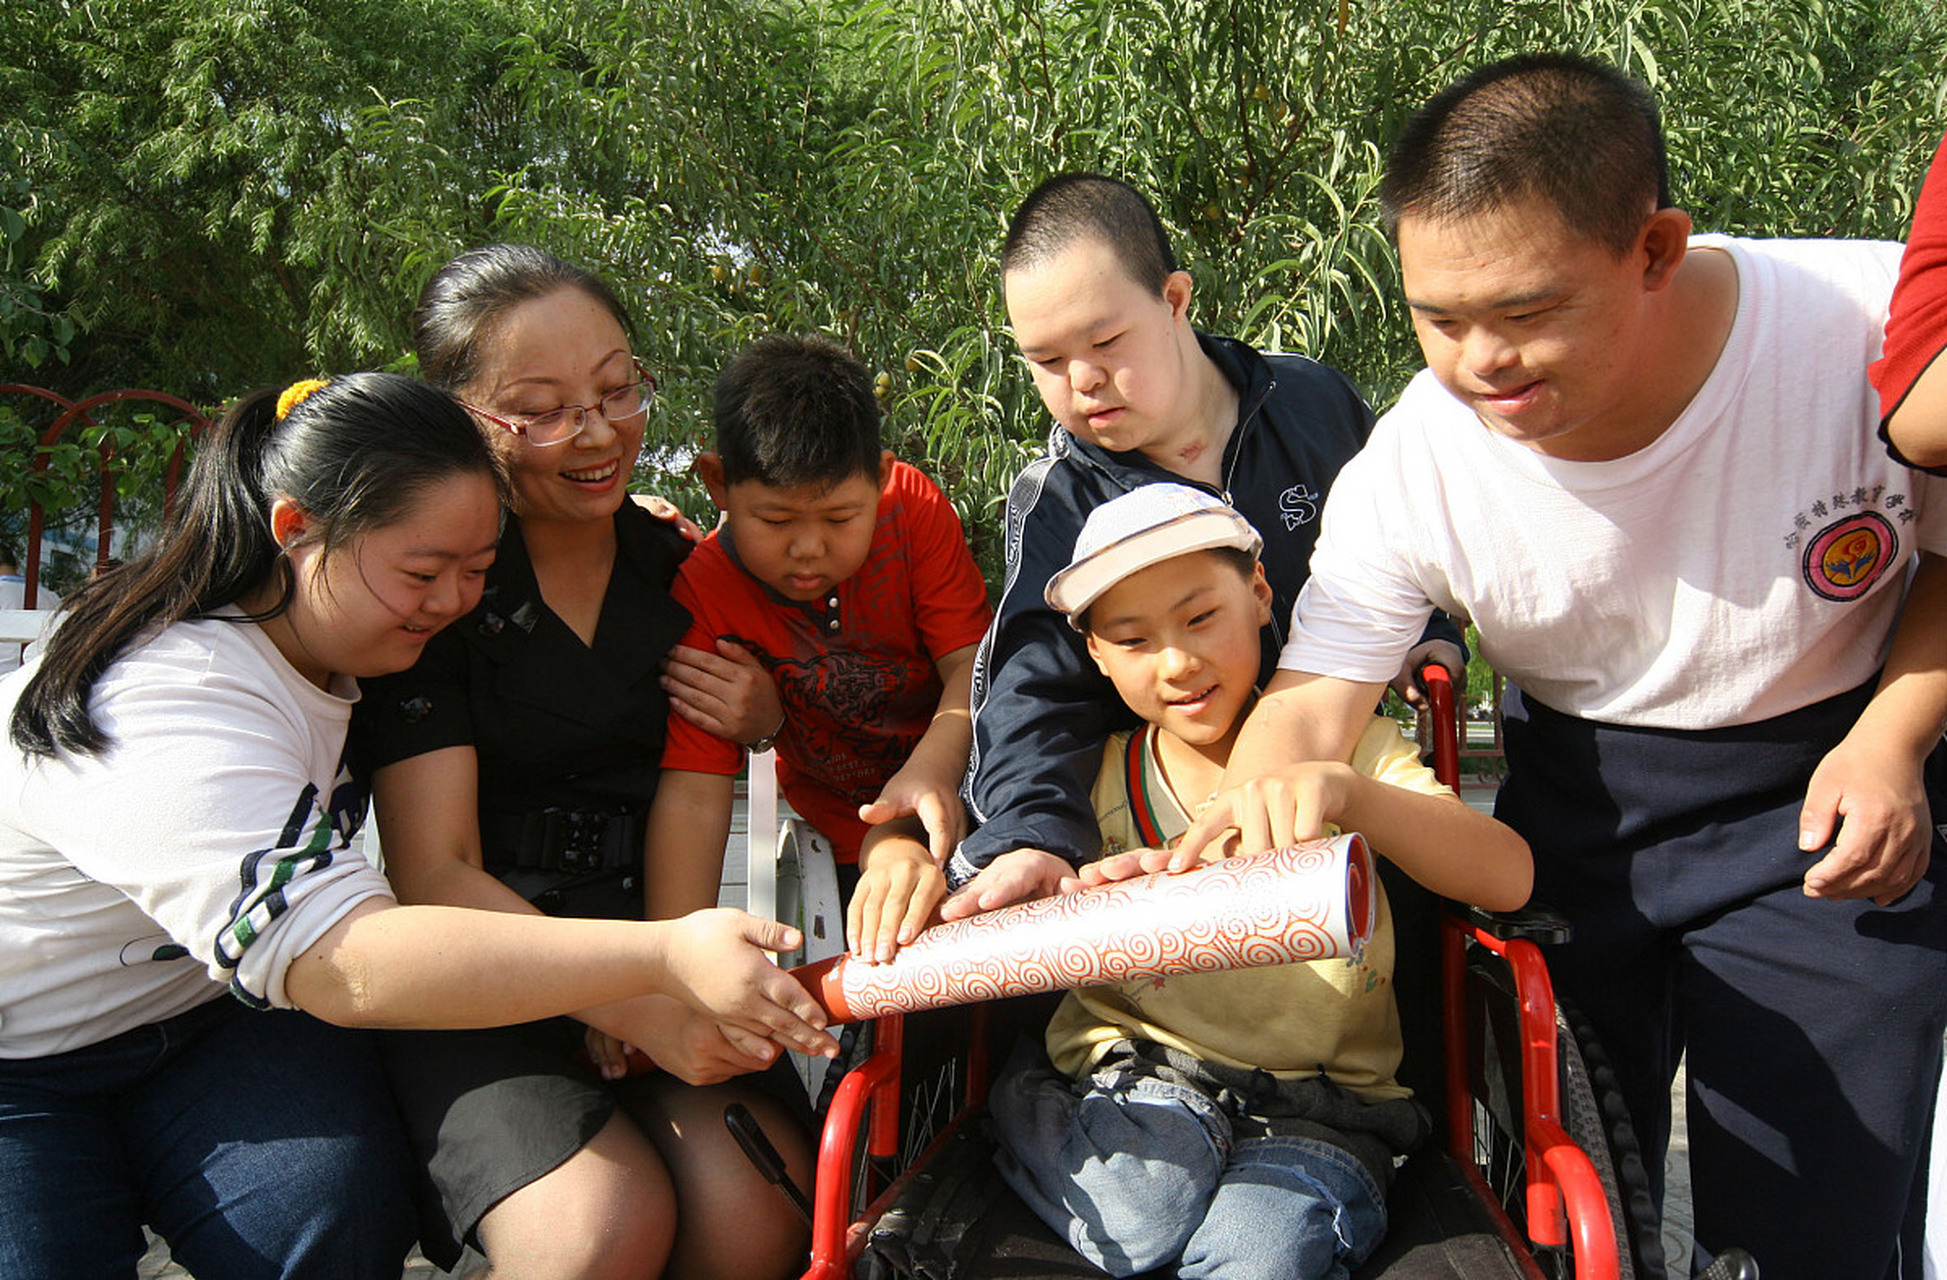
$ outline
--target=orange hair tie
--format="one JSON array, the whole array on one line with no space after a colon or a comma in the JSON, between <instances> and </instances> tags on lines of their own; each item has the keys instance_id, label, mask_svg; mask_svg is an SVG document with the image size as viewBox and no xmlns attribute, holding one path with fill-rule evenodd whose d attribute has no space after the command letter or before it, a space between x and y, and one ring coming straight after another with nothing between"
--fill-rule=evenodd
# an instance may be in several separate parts
<instances>
[{"instance_id":1,"label":"orange hair tie","mask_svg":"<svg viewBox=\"0 0 1947 1280\"><path fill-rule=\"evenodd\" d=\"M316 391L329 384L327 379L307 379L294 382L279 395L276 405L275 417L277 421L283 421L295 407L300 404Z\"/></svg>"}]
</instances>

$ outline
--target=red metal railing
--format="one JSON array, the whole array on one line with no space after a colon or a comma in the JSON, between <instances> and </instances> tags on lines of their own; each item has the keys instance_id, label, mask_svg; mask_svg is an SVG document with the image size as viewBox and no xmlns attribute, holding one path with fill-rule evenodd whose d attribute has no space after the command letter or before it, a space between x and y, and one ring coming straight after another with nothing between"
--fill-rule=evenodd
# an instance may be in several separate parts
<instances>
[{"instance_id":1,"label":"red metal railing","mask_svg":"<svg viewBox=\"0 0 1947 1280\"><path fill-rule=\"evenodd\" d=\"M74 425L98 426L92 412L108 404L131 401L145 401L162 405L180 414L170 425L188 424L193 437L209 426L209 419L195 406L175 396L155 390L126 388L96 393L77 401L46 388L12 383L0 385L0 394L25 395L50 402L58 409L52 424L42 433L29 465L38 474L48 467L48 450ZM107 563L113 528L115 483L112 465L115 449L106 438L98 446L101 462L97 515L96 566ZM24 606L32 609L37 601L45 513L37 500L30 504L28 534L23 552ZM172 512L184 455L184 441L179 439L171 452L164 476L164 518Z\"/></svg>"}]
</instances>

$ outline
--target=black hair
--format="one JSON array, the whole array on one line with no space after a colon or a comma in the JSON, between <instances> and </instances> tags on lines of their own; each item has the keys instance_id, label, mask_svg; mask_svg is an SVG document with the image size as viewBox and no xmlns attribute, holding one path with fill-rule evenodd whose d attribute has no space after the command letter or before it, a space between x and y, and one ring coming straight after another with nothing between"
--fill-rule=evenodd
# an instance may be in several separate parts
<instances>
[{"instance_id":1,"label":"black hair","mask_svg":"<svg viewBox=\"0 0 1947 1280\"><path fill-rule=\"evenodd\" d=\"M1095 173L1071 172L1047 178L1026 197L1009 222L1001 254L1001 275L1042 263L1081 240L1093 238L1110 247L1132 279L1151 293L1160 294L1168 276L1179 269L1169 238L1152 205L1142 194L1124 182Z\"/></svg>"},{"instance_id":2,"label":"black hair","mask_svg":"<svg viewBox=\"0 0 1947 1280\"><path fill-rule=\"evenodd\" d=\"M109 743L88 709L89 695L103 671L142 633L182 620L208 616L276 584L280 593L272 606L238 621L261 622L288 610L296 584L269 524L272 501L286 497L308 516L306 536L327 556L357 537L400 520L424 491L457 474L481 474L503 483L493 453L469 415L447 395L417 380L387 373L358 373L327 380L278 417L278 390L257 391L235 404L200 443L174 514L155 546L118 569L85 582L62 604L65 616L13 711L9 733L15 746L31 754L98 753Z\"/></svg>"},{"instance_id":3,"label":"black hair","mask_svg":"<svg viewBox=\"0 0 1947 1280\"><path fill-rule=\"evenodd\" d=\"M0 563L17 567L21 563L11 541L0 541Z\"/></svg>"},{"instance_id":4,"label":"black hair","mask_svg":"<svg viewBox=\"0 0 1947 1280\"><path fill-rule=\"evenodd\" d=\"M771 487L832 486L860 473L877 478L882 457L881 412L869 374L863 364L844 348L824 338L771 335L743 350L719 373L714 390L715 449L721 460L726 484L754 480Z\"/></svg>"},{"instance_id":5,"label":"black hair","mask_svg":"<svg viewBox=\"0 0 1947 1280\"><path fill-rule=\"evenodd\" d=\"M1570 230L1621 255L1629 251L1651 210L1670 207L1666 154L1655 102L1644 85L1615 68L1568 54L1519 56L1481 68L1442 91L1411 117L1391 148L1379 193L1386 231L1395 237L1402 216L1449 222L1485 213L1536 196L1554 208Z\"/></svg>"},{"instance_id":6,"label":"black hair","mask_svg":"<svg viewBox=\"0 0 1947 1280\"><path fill-rule=\"evenodd\" d=\"M614 290L600 276L534 246L499 242L465 252L443 265L425 285L411 317L412 338L421 377L456 393L477 378L483 359L485 342L500 319L516 305L571 287L582 291L609 311L633 343L633 323Z\"/></svg>"}]
</instances>

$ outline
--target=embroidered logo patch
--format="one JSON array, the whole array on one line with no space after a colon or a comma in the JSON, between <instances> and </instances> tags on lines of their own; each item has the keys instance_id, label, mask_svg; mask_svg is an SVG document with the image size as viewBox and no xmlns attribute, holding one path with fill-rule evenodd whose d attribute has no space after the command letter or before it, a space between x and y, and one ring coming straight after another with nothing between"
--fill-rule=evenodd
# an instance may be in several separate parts
<instances>
[{"instance_id":1,"label":"embroidered logo patch","mask_svg":"<svg viewBox=\"0 0 1947 1280\"><path fill-rule=\"evenodd\" d=\"M1803 563L1805 579L1814 592L1827 599L1844 602L1860 597L1879 579L1898 554L1898 539L1891 523L1875 512L1862 512L1827 527L1808 542Z\"/></svg>"}]
</instances>

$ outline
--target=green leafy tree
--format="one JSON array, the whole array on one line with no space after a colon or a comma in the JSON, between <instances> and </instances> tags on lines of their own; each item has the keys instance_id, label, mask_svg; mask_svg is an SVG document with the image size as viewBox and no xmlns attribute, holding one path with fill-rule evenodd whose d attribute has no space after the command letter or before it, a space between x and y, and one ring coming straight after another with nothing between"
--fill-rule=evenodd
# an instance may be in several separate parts
<instances>
[{"instance_id":1,"label":"green leafy tree","mask_svg":"<svg viewBox=\"0 0 1947 1280\"><path fill-rule=\"evenodd\" d=\"M1005 331L993 263L1006 213L1049 172L1086 167L1122 175L1152 193L1196 282L1201 324L1341 366L1383 407L1419 365L1372 197L1386 148L1407 112L1467 68L1522 49L1569 49L1612 60L1648 81L1663 104L1678 198L1707 230L1786 235L1900 236L1925 161L1947 118L1947 14L1929 0L1405 0L1379 5L1245 0L490 0L464 5L425 0L57 0L0 8L0 95L24 108L0 121L15 171L0 192L11 262L0 284L32 290L26 325L69 319L68 365L43 364L64 388L145 382L204 403L301 371L401 362L408 305L436 263L492 237L529 239L605 272L621 286L664 387L639 485L675 492L696 516L708 515L682 464L706 436L710 379L739 346L772 329L819 330L851 344L877 374L899 451L928 465L952 494L990 571L999 570L998 517L1009 479L1040 446L1047 424Z\"/></svg>"},{"instance_id":2,"label":"green leafy tree","mask_svg":"<svg viewBox=\"0 0 1947 1280\"><path fill-rule=\"evenodd\" d=\"M77 393L115 385L151 385L210 404L257 383L396 357L409 298L429 254L485 236L493 220L490 173L519 159L535 140L493 95L502 45L518 28L510 9L404 0L346 0L326 6L283 0L56 0L51 4L5 7L4 93L27 107L8 135L34 119L51 145L16 148L35 195L33 276L83 334L56 389Z\"/></svg>"}]
</instances>

